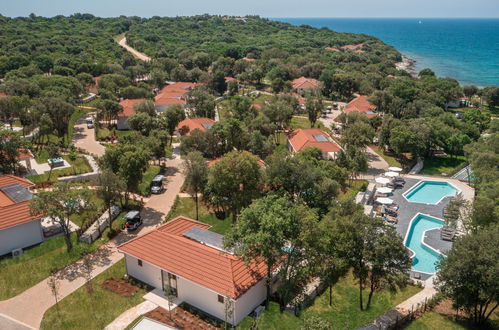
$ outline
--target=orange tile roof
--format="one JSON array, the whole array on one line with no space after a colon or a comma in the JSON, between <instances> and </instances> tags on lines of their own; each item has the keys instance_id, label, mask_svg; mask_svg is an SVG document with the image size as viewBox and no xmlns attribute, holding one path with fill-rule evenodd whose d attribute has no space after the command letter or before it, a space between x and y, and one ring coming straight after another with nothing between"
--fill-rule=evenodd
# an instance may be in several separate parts
<instances>
[{"instance_id":1,"label":"orange tile roof","mask_svg":"<svg viewBox=\"0 0 499 330\"><path fill-rule=\"evenodd\" d=\"M18 160L22 160L27 159L34 158L33 154L31 153L29 149L19 149L19 156L17 158Z\"/></svg>"},{"instance_id":2,"label":"orange tile roof","mask_svg":"<svg viewBox=\"0 0 499 330\"><path fill-rule=\"evenodd\" d=\"M186 118L177 125L177 129L181 135L190 135L190 132L196 129L198 129L202 131L207 131L208 129L204 126L202 125L212 125L216 122L212 119L208 118Z\"/></svg>"},{"instance_id":3,"label":"orange tile roof","mask_svg":"<svg viewBox=\"0 0 499 330\"><path fill-rule=\"evenodd\" d=\"M256 59L252 58L245 57L241 59L245 60L243 61L251 62L256 61L254 60Z\"/></svg>"},{"instance_id":4,"label":"orange tile roof","mask_svg":"<svg viewBox=\"0 0 499 330\"><path fill-rule=\"evenodd\" d=\"M186 231L195 227L206 229L210 226L185 217L177 217L154 231L134 239L118 247L118 250L152 264L160 268L210 289L222 295L236 299L265 277L266 269L264 262L257 263L252 262L248 265L240 258L190 239L182 235Z\"/></svg>"},{"instance_id":5,"label":"orange tile roof","mask_svg":"<svg viewBox=\"0 0 499 330\"><path fill-rule=\"evenodd\" d=\"M155 106L162 106L176 104L184 104L187 97L188 92L196 87L196 83L186 82L176 82L171 84L164 87L155 97Z\"/></svg>"},{"instance_id":6,"label":"orange tile roof","mask_svg":"<svg viewBox=\"0 0 499 330\"><path fill-rule=\"evenodd\" d=\"M123 111L118 114L119 117L127 117L131 116L135 114L135 110L134 107L135 105L143 102L147 100L145 99L125 99L119 103L123 108Z\"/></svg>"},{"instance_id":7,"label":"orange tile roof","mask_svg":"<svg viewBox=\"0 0 499 330\"><path fill-rule=\"evenodd\" d=\"M373 117L377 115L373 112L378 108L373 104L368 101L368 96L362 95L357 97L348 103L343 110L343 112L348 113L357 112L365 114L368 117Z\"/></svg>"},{"instance_id":8,"label":"orange tile roof","mask_svg":"<svg viewBox=\"0 0 499 330\"><path fill-rule=\"evenodd\" d=\"M6 93L0 92L0 98L7 97L8 95Z\"/></svg>"},{"instance_id":9,"label":"orange tile roof","mask_svg":"<svg viewBox=\"0 0 499 330\"><path fill-rule=\"evenodd\" d=\"M256 103L252 103L251 106L252 107L256 109L262 109L263 106L260 104Z\"/></svg>"},{"instance_id":10,"label":"orange tile roof","mask_svg":"<svg viewBox=\"0 0 499 330\"><path fill-rule=\"evenodd\" d=\"M292 147L297 152L307 147L316 147L320 149L324 152L337 152L341 150L340 146L330 140L328 134L321 130L316 128L311 128L309 129L299 129L292 131L290 135L288 136L288 140ZM328 141L319 141L314 137L317 135L321 135L325 137Z\"/></svg>"},{"instance_id":11,"label":"orange tile roof","mask_svg":"<svg viewBox=\"0 0 499 330\"><path fill-rule=\"evenodd\" d=\"M226 82L233 81L239 82L239 80L235 78L227 76L226 78L225 76L225 80Z\"/></svg>"},{"instance_id":12,"label":"orange tile roof","mask_svg":"<svg viewBox=\"0 0 499 330\"><path fill-rule=\"evenodd\" d=\"M313 78L307 78L302 76L292 81L292 85L293 89L311 89L318 88L321 86L320 85L319 81Z\"/></svg>"},{"instance_id":13,"label":"orange tile roof","mask_svg":"<svg viewBox=\"0 0 499 330\"><path fill-rule=\"evenodd\" d=\"M17 203L4 193L0 191L0 230L14 226L39 218L39 216L30 215L29 201L26 201ZM0 187L9 186L9 185L18 184L26 188L33 187L33 183L25 179L11 175L2 175L0 178Z\"/></svg>"},{"instance_id":14,"label":"orange tile roof","mask_svg":"<svg viewBox=\"0 0 499 330\"><path fill-rule=\"evenodd\" d=\"M333 47L326 47L323 49L330 51L340 52L341 51L337 48Z\"/></svg>"}]
</instances>

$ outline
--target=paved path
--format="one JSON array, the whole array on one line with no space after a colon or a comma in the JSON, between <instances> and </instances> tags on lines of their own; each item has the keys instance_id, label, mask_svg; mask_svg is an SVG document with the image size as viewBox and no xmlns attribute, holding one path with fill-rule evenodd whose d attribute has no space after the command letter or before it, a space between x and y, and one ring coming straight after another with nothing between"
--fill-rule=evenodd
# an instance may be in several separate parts
<instances>
[{"instance_id":1,"label":"paved path","mask_svg":"<svg viewBox=\"0 0 499 330\"><path fill-rule=\"evenodd\" d=\"M74 129L73 139L73 143L75 147L80 148L90 153L100 157L105 154L105 147L100 144L95 138L94 129L87 129L86 118L90 114L85 114L77 120Z\"/></svg>"},{"instance_id":2,"label":"paved path","mask_svg":"<svg viewBox=\"0 0 499 330\"><path fill-rule=\"evenodd\" d=\"M156 308L157 305L147 300L131 308L123 313L107 326L103 330L121 330L125 329L128 325L140 316Z\"/></svg>"},{"instance_id":3,"label":"paved path","mask_svg":"<svg viewBox=\"0 0 499 330\"><path fill-rule=\"evenodd\" d=\"M178 194L185 178L180 170L182 161L178 158L166 162L166 176L167 180L165 193L151 196L141 212L144 224L140 231L130 234L123 232L114 239L97 249L92 255L94 266L92 277L97 276L123 258L122 254L117 251L117 246L131 239L154 230L162 221L173 205L175 199ZM0 301L0 329L4 330L19 329L25 329L24 324L32 328L39 329L45 311L54 305L55 301L46 279L15 297L4 301ZM81 271L81 260L65 268L57 274L59 281L59 299L62 299L76 290L84 284L85 280Z\"/></svg>"},{"instance_id":4,"label":"paved path","mask_svg":"<svg viewBox=\"0 0 499 330\"><path fill-rule=\"evenodd\" d=\"M148 62L152 59L151 58L145 54L140 52L129 46L126 42L126 38L124 35L118 42L118 44L124 48L133 55L137 58L143 61Z\"/></svg>"},{"instance_id":5,"label":"paved path","mask_svg":"<svg viewBox=\"0 0 499 330\"><path fill-rule=\"evenodd\" d=\"M388 171L389 164L380 156L372 149L370 147L366 147L366 151L368 158L369 168L367 172L367 174L375 176L380 175Z\"/></svg>"}]
</instances>

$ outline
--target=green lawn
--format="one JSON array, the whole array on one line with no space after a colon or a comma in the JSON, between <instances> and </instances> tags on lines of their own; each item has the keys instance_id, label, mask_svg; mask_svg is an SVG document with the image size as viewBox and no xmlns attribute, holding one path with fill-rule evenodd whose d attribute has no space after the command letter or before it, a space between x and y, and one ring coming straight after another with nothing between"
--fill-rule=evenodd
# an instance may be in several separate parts
<instances>
[{"instance_id":1,"label":"green lawn","mask_svg":"<svg viewBox=\"0 0 499 330\"><path fill-rule=\"evenodd\" d=\"M434 329L445 330L449 330L470 329L470 327L457 322L453 318L431 311L426 313L421 317L414 321L405 328L411 330L427 330Z\"/></svg>"},{"instance_id":2,"label":"green lawn","mask_svg":"<svg viewBox=\"0 0 499 330\"><path fill-rule=\"evenodd\" d=\"M346 191L342 191L338 197L341 200L353 200L358 192L364 187L367 187L368 181L366 180L355 180L350 184L348 184Z\"/></svg>"},{"instance_id":3,"label":"green lawn","mask_svg":"<svg viewBox=\"0 0 499 330\"><path fill-rule=\"evenodd\" d=\"M307 128L311 128L310 122L307 116L305 116L306 118L301 117L293 116L291 120L290 125L292 129ZM329 133L331 131L329 128L325 127L323 123L321 121L317 120L314 127L319 128Z\"/></svg>"},{"instance_id":4,"label":"green lawn","mask_svg":"<svg viewBox=\"0 0 499 330\"><path fill-rule=\"evenodd\" d=\"M150 185L153 178L160 173L160 166L154 165L150 165L147 169L143 176L142 180L138 187L139 193L144 196L149 196L150 194Z\"/></svg>"},{"instance_id":5,"label":"green lawn","mask_svg":"<svg viewBox=\"0 0 499 330\"><path fill-rule=\"evenodd\" d=\"M429 158L424 160L424 166L420 173L423 174L432 175L451 176L464 166L466 159L464 156L458 156L453 158L450 156L444 156L442 157L435 157Z\"/></svg>"},{"instance_id":6,"label":"green lawn","mask_svg":"<svg viewBox=\"0 0 499 330\"><path fill-rule=\"evenodd\" d=\"M220 234L224 234L230 229L231 225L231 218L229 217L223 220L219 220L214 214L208 212L205 206L200 202L199 205L199 221L213 226L209 229ZM196 214L195 203L194 199L187 197L183 198L177 197L174 206L165 219L168 221L178 216L185 216L196 220Z\"/></svg>"},{"instance_id":7,"label":"green lawn","mask_svg":"<svg viewBox=\"0 0 499 330\"><path fill-rule=\"evenodd\" d=\"M303 311L297 318L288 312L280 313L278 305L274 303L269 311L265 311L257 322L258 329L299 329L303 322L303 320L313 316L319 317L328 321L334 329L352 329L360 327L368 323L377 317L421 290L418 286L409 286L395 293L385 290L374 294L371 308L367 311L359 311L358 288L357 283L350 273L339 281L333 288L333 304L329 307L329 291L327 290L321 295L315 299L314 303ZM252 322L251 318L245 318L239 327L242 329L248 329Z\"/></svg>"},{"instance_id":8,"label":"green lawn","mask_svg":"<svg viewBox=\"0 0 499 330\"><path fill-rule=\"evenodd\" d=\"M370 146L373 151L375 152L388 163L390 167L398 167L403 168L403 166L398 159L395 158L393 154L389 153L385 153L382 149L376 146Z\"/></svg>"},{"instance_id":9,"label":"green lawn","mask_svg":"<svg viewBox=\"0 0 499 330\"><path fill-rule=\"evenodd\" d=\"M105 280L112 277L117 278L121 278L125 273L125 262L121 260L92 280L93 286L93 292L89 293L85 285L83 286L59 302L59 304L50 308L45 314L41 325L41 329L102 329L122 313L127 310L143 301L143 295L147 292L141 288L133 297L124 297L102 287L99 285Z\"/></svg>"},{"instance_id":10,"label":"green lawn","mask_svg":"<svg viewBox=\"0 0 499 330\"><path fill-rule=\"evenodd\" d=\"M98 198L96 191L92 189L92 194L90 198L90 202L94 205L91 209L85 212L80 215L71 215L70 218L71 221L80 227L89 221L94 221L98 219L103 213L105 208L104 201L100 198Z\"/></svg>"},{"instance_id":11,"label":"green lawn","mask_svg":"<svg viewBox=\"0 0 499 330\"><path fill-rule=\"evenodd\" d=\"M66 252L66 245L62 236L49 239L38 245L25 250L22 256L14 259L9 257L0 260L0 300L7 299L21 293L49 276L52 269L61 269L81 258L82 254L93 251L108 241L108 229L106 229L100 238L91 244L81 243L76 240L76 234L71 235L74 245L73 250L69 253ZM113 229L120 229L124 221L123 217L127 212L122 212L118 218L113 223Z\"/></svg>"},{"instance_id":12,"label":"green lawn","mask_svg":"<svg viewBox=\"0 0 499 330\"><path fill-rule=\"evenodd\" d=\"M58 177L67 176L85 173L91 172L92 170L86 158L82 156L78 156L74 161L70 160L68 155L61 156L72 166L68 168L58 169L54 169L50 175L50 181L49 178L49 172L42 174L38 175L28 176L27 179L35 183L49 181L56 182ZM42 152L40 152L38 157L42 159L49 156Z\"/></svg>"}]
</instances>

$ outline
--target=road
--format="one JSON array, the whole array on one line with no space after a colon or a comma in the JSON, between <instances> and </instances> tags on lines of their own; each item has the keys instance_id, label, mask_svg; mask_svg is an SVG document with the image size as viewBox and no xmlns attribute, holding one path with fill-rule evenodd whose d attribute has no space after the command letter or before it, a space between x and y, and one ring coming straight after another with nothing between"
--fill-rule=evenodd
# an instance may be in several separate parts
<instances>
[{"instance_id":1,"label":"road","mask_svg":"<svg viewBox=\"0 0 499 330\"><path fill-rule=\"evenodd\" d=\"M80 148L90 153L100 157L105 154L105 147L96 141L94 129L88 129L85 118L93 114L91 113L84 115L77 120L74 127L73 139L73 143L75 147Z\"/></svg>"},{"instance_id":2,"label":"road","mask_svg":"<svg viewBox=\"0 0 499 330\"><path fill-rule=\"evenodd\" d=\"M126 42L126 38L124 35L118 42L118 44L124 48L129 52L135 57L143 61L147 62L151 61L151 58L145 54L140 52L129 46Z\"/></svg>"}]
</instances>

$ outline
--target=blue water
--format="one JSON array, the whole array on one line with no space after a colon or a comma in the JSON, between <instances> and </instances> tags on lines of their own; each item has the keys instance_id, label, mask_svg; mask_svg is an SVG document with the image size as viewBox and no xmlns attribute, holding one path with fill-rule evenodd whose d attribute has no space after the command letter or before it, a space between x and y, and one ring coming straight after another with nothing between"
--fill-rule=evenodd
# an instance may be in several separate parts
<instances>
[{"instance_id":1,"label":"blue water","mask_svg":"<svg viewBox=\"0 0 499 330\"><path fill-rule=\"evenodd\" d=\"M402 19L388 18L278 18L276 19L296 25L306 24L315 27L327 27L334 31L343 32L362 33L374 36L393 46L402 53L417 61L415 69L430 68L439 76L456 78L461 84L474 84L480 86L494 85L499 86L499 19L424 19L406 18Z\"/></svg>"},{"instance_id":2,"label":"blue water","mask_svg":"<svg viewBox=\"0 0 499 330\"><path fill-rule=\"evenodd\" d=\"M422 203L429 204L436 204L443 198L449 196L453 196L457 194L457 189L449 183L445 182L426 181L422 181L410 189L404 194L405 198L412 202Z\"/></svg>"},{"instance_id":3,"label":"blue water","mask_svg":"<svg viewBox=\"0 0 499 330\"><path fill-rule=\"evenodd\" d=\"M408 234L405 241L405 245L414 252L412 269L416 271L427 273L436 273L436 264L442 256L434 250L422 243L423 237L425 231L442 227L445 221L425 215L418 214L413 220L409 229L408 230Z\"/></svg>"}]
</instances>

